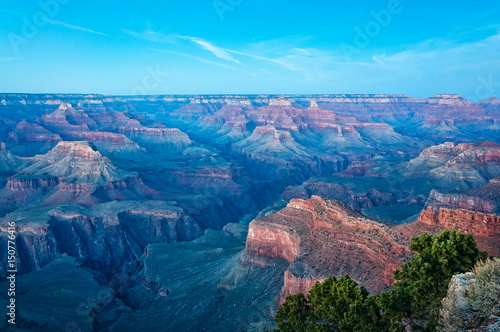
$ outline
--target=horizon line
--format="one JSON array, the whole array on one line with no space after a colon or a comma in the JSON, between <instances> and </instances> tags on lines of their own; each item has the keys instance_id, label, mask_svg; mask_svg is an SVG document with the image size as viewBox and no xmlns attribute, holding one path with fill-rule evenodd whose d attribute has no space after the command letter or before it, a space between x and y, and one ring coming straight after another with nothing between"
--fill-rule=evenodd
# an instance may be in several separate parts
<instances>
[{"instance_id":1,"label":"horizon line","mask_svg":"<svg viewBox=\"0 0 500 332\"><path fill-rule=\"evenodd\" d=\"M340 96L367 96L371 97L378 96L403 97L418 99L436 98L437 97L460 98L470 100L468 98L456 93L437 93L432 96L424 97L414 97L408 94L375 93L316 93L318 94L296 93L285 94L279 93L273 93L269 94L263 93L204 93L198 94L192 93L178 94L180 93L172 94L147 94L143 95L117 94L89 93L62 93L54 92L42 93L34 92L36 93L28 92L0 92L0 95L5 96L16 96L20 95L39 96L78 96L121 97L133 98L148 97L183 97L187 96L194 97L219 96L230 96L228 97L249 96L296 97L321 96L319 97ZM483 99L497 98L496 96L491 96Z\"/></svg>"}]
</instances>

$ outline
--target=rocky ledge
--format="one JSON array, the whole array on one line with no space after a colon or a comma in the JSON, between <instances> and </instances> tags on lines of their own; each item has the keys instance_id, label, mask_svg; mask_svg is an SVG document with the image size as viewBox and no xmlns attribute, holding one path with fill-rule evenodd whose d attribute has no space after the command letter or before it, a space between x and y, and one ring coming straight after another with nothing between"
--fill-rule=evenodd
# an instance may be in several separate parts
<instances>
[{"instance_id":1,"label":"rocky ledge","mask_svg":"<svg viewBox=\"0 0 500 332\"><path fill-rule=\"evenodd\" d=\"M354 279L368 288L371 292L378 293L388 288L393 284L392 271L410 255L405 246L399 239L397 232L389 226L372 221L351 210L345 205L335 201L326 200L313 195L309 200L294 199L283 209L272 215L255 220L250 224L246 247L246 253L250 255L284 259L291 263L285 275L285 284L279 301L283 301L286 296L297 292L306 292L318 281L324 280L328 275L343 275L348 274Z\"/></svg>"},{"instance_id":2,"label":"rocky ledge","mask_svg":"<svg viewBox=\"0 0 500 332\"><path fill-rule=\"evenodd\" d=\"M323 281L329 274L339 277L347 274L364 286L372 293L379 293L391 287L394 282L392 272L408 259L412 253L407 249L410 238L426 232L435 234L444 229L458 229L466 233L473 233L480 249L485 250L491 255L498 255L500 246L500 218L494 215L460 209L441 209L438 215L431 207L422 212L418 220L412 223L400 225L383 224L368 219L352 210L342 203L313 196L309 199L292 199L285 208L273 214L256 219L250 223L243 263L263 266L258 257L285 260L290 264L284 276L284 285L278 301L282 303L287 295L303 292L307 293L316 281Z\"/></svg>"}]
</instances>

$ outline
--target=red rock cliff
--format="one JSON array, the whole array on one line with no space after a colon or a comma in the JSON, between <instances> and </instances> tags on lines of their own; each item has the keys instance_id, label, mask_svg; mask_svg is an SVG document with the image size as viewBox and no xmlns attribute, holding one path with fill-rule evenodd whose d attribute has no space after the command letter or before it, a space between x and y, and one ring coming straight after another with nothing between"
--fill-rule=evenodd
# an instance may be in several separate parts
<instances>
[{"instance_id":1,"label":"red rock cliff","mask_svg":"<svg viewBox=\"0 0 500 332\"><path fill-rule=\"evenodd\" d=\"M441 229L457 229L466 234L473 234L480 250L487 251L490 256L500 256L500 217L493 214L489 214L461 209L451 209L441 208L438 215L432 208L428 206L427 210L422 211L420 216L416 224L422 224L433 227L436 232Z\"/></svg>"},{"instance_id":2,"label":"red rock cliff","mask_svg":"<svg viewBox=\"0 0 500 332\"><path fill-rule=\"evenodd\" d=\"M467 233L474 234L480 250L487 250L490 255L498 255L500 246L500 218L494 215L464 210L442 209L438 216L430 207L422 212L419 220L413 223L401 225L387 225L372 221L347 208L344 204L312 196L309 200L292 199L286 207L272 215L254 220L250 224L246 247L246 254L254 256L285 259L291 264L285 274L284 286L278 300L282 303L287 295L299 292L307 293L316 282L324 280L329 274L338 277L348 274L372 293L379 293L391 287L394 282L392 272L411 256L408 246L410 238L426 232L436 234L445 229L455 228ZM246 263L252 263L251 259L247 259Z\"/></svg>"},{"instance_id":3,"label":"red rock cliff","mask_svg":"<svg viewBox=\"0 0 500 332\"><path fill-rule=\"evenodd\" d=\"M247 254L272 258L283 258L292 264L285 275L285 284L280 298L282 302L286 296L300 291L307 292L316 282L324 279L329 275L341 276L347 274L365 286L371 291L377 293L389 288L392 284L392 271L408 257L409 253L398 241L398 235L391 227L371 221L351 211L342 204L313 196L309 200L292 199L287 207L270 216L254 220L250 225L246 248Z\"/></svg>"}]
</instances>

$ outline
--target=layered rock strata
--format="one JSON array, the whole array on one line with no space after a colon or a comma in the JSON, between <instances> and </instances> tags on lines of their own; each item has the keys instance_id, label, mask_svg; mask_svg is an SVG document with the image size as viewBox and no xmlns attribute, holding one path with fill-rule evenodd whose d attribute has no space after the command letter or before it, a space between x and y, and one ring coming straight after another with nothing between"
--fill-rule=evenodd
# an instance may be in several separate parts
<instances>
[{"instance_id":1,"label":"layered rock strata","mask_svg":"<svg viewBox=\"0 0 500 332\"><path fill-rule=\"evenodd\" d=\"M444 229L457 229L467 234L474 234L479 248L486 251L491 255L500 255L500 216L461 209L452 210L442 208L438 214L430 207L422 211L418 220L410 224L392 225L378 223L368 219L351 210L345 204L312 196L309 200L292 199L285 208L271 215L260 218L251 222L247 239L246 250L247 255L286 260L290 265L285 274L285 282L279 299L282 303L287 295L303 292L307 293L316 281L323 281L328 275L341 276L347 274L364 286L372 293L379 293L391 287L394 282L392 273L411 256L408 246L410 238L426 232L436 234ZM252 263L251 259L246 258L245 263Z\"/></svg>"}]
</instances>

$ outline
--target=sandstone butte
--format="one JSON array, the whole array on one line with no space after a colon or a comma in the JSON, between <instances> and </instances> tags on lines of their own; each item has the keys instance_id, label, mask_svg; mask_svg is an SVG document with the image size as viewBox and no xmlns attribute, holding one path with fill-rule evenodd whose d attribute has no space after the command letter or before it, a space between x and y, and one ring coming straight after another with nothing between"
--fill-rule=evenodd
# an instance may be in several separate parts
<instances>
[{"instance_id":1,"label":"sandstone butte","mask_svg":"<svg viewBox=\"0 0 500 332\"><path fill-rule=\"evenodd\" d=\"M242 260L243 264L257 264L271 268L273 259L284 259L290 264L284 275L284 285L277 301L282 304L287 296L300 292L307 293L317 281L323 281L329 274L338 277L347 274L373 294L377 294L390 288L394 282L392 272L413 255L408 248L410 238L425 233L436 234L445 229L457 229L465 233L474 235L480 250L486 250L490 256L500 256L500 216L461 209L442 209L437 213L430 207L423 211L417 221L403 225L385 224L372 221L352 210L342 203L313 196L309 199L292 199L286 207L275 213L256 219L250 223L246 246L246 252Z\"/></svg>"}]
</instances>

